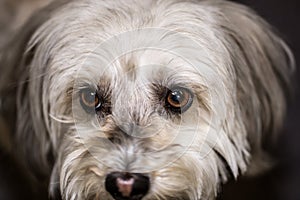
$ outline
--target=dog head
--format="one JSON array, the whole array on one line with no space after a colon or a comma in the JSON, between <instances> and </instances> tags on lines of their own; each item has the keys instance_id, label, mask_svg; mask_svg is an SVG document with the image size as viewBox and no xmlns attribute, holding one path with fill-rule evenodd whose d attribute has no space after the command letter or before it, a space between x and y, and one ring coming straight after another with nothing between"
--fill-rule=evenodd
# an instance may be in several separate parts
<instances>
[{"instance_id":1,"label":"dog head","mask_svg":"<svg viewBox=\"0 0 300 200\"><path fill-rule=\"evenodd\" d=\"M19 149L34 170L50 178L49 187L50 195L54 197L58 188L63 199L215 199L219 184L246 172L250 165L254 171L261 169L260 161L265 155L262 149L263 142L274 139L282 123L285 110L285 90L288 86L293 64L291 53L282 40L273 34L268 24L246 7L226 1L202 1L198 2L164 1L132 2L131 6L120 1L105 1L85 0L54 3L33 17L2 55L1 92L12 90L15 101L11 106L16 112L13 116L17 142L25 144ZM7 87L8 83L18 83L12 87Z\"/></svg>"}]
</instances>

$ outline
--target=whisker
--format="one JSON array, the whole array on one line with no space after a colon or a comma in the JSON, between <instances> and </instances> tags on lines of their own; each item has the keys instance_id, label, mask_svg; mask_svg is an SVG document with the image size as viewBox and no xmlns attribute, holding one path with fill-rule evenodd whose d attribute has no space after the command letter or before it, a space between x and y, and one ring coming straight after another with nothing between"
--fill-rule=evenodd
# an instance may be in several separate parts
<instances>
[{"instance_id":1,"label":"whisker","mask_svg":"<svg viewBox=\"0 0 300 200\"><path fill-rule=\"evenodd\" d=\"M63 117L59 118L51 114L48 115L54 120L61 123L70 124L74 123L74 120L70 119L63 119Z\"/></svg>"}]
</instances>

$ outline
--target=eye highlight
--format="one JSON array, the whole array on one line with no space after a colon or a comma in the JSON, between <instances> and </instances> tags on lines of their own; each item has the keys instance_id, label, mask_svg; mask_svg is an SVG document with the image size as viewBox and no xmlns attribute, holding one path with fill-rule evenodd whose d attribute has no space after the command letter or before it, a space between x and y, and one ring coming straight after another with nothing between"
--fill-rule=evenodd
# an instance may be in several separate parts
<instances>
[{"instance_id":1,"label":"eye highlight","mask_svg":"<svg viewBox=\"0 0 300 200\"><path fill-rule=\"evenodd\" d=\"M191 91L186 88L180 87L175 87L168 91L166 97L166 108L169 109L174 112L178 113L182 113L189 109L192 104L193 100L193 95Z\"/></svg>"},{"instance_id":2,"label":"eye highlight","mask_svg":"<svg viewBox=\"0 0 300 200\"><path fill-rule=\"evenodd\" d=\"M97 93L97 92L89 88L84 88L86 89L82 89L79 94L80 99L80 103L82 107L83 107L85 111L89 113L101 110L102 102Z\"/></svg>"}]
</instances>

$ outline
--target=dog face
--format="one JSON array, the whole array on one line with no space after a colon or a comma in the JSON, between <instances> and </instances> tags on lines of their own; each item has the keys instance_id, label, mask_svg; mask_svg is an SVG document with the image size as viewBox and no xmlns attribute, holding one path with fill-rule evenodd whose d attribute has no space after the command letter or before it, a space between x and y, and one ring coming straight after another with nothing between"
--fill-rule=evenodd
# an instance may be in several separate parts
<instances>
[{"instance_id":1,"label":"dog face","mask_svg":"<svg viewBox=\"0 0 300 200\"><path fill-rule=\"evenodd\" d=\"M109 2L103 1L86 0L55 3L37 14L38 20L29 21L28 27L2 57L2 62L10 66L9 70L2 68L7 77L1 83L1 91L7 90L7 82L18 82L14 96L16 100L16 140L27 144L20 149L36 170L50 178L49 188L50 194L54 199L58 187L63 199L141 199L145 200L166 199L214 199L220 184L245 172L250 165L254 171L262 169L260 159L264 157L261 146L265 139L273 136L281 125L285 108L284 89L287 85L293 61L290 52L283 42L274 34L263 20L241 5L223 1L204 2L158 1L133 2L134 6L129 6L120 1ZM17 73L11 72L15 66Z\"/></svg>"}]
</instances>

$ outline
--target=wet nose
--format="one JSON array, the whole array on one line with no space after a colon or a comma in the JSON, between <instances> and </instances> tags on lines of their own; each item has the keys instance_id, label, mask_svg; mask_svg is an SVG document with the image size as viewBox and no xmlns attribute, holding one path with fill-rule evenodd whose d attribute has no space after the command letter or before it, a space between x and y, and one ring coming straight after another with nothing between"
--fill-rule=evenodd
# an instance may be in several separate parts
<instances>
[{"instance_id":1,"label":"wet nose","mask_svg":"<svg viewBox=\"0 0 300 200\"><path fill-rule=\"evenodd\" d=\"M107 191L111 194L114 199L119 200L141 200L147 193L150 187L150 181L148 176L144 174L135 173L119 172L115 172L108 174L105 181L105 187Z\"/></svg>"}]
</instances>

